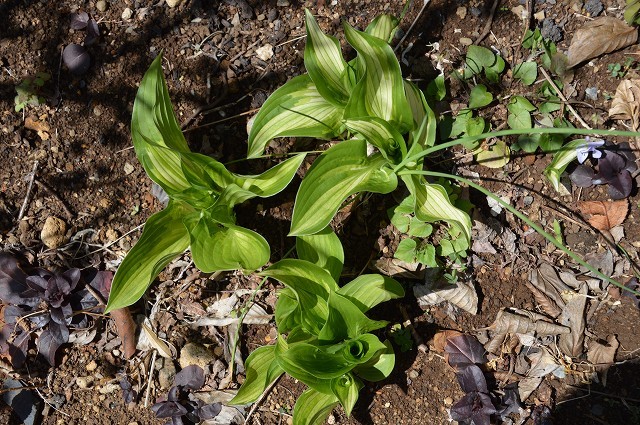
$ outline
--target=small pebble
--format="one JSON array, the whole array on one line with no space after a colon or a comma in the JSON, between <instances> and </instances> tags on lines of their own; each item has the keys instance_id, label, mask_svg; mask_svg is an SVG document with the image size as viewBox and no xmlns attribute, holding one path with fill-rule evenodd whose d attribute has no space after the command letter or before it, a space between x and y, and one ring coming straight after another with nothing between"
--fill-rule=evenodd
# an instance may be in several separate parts
<instances>
[{"instance_id":1,"label":"small pebble","mask_svg":"<svg viewBox=\"0 0 640 425\"><path fill-rule=\"evenodd\" d=\"M127 161L124 166L124 171L127 176L135 171L135 167L129 163Z\"/></svg>"},{"instance_id":2,"label":"small pebble","mask_svg":"<svg viewBox=\"0 0 640 425\"><path fill-rule=\"evenodd\" d=\"M275 4L279 7L286 7L290 5L290 2L287 0L277 0L277 4Z\"/></svg>"},{"instance_id":3,"label":"small pebble","mask_svg":"<svg viewBox=\"0 0 640 425\"><path fill-rule=\"evenodd\" d=\"M107 4L105 0L99 0L96 4L96 6L97 10L101 12L105 12L107 8Z\"/></svg>"},{"instance_id":4,"label":"small pebble","mask_svg":"<svg viewBox=\"0 0 640 425\"><path fill-rule=\"evenodd\" d=\"M443 401L445 406L451 406L453 403L453 399L450 397L446 397Z\"/></svg>"},{"instance_id":5,"label":"small pebble","mask_svg":"<svg viewBox=\"0 0 640 425\"><path fill-rule=\"evenodd\" d=\"M95 370L97 368L97 364L95 360L93 360L85 366L85 369L90 372Z\"/></svg>"},{"instance_id":6,"label":"small pebble","mask_svg":"<svg viewBox=\"0 0 640 425\"><path fill-rule=\"evenodd\" d=\"M87 376L88 377L76 377L75 381L77 386L81 389L85 389L89 387L90 383L92 382L92 378Z\"/></svg>"},{"instance_id":7,"label":"small pebble","mask_svg":"<svg viewBox=\"0 0 640 425\"><path fill-rule=\"evenodd\" d=\"M585 92L586 97L590 100L596 101L598 97L598 88L596 87L590 87L586 89Z\"/></svg>"},{"instance_id":8,"label":"small pebble","mask_svg":"<svg viewBox=\"0 0 640 425\"><path fill-rule=\"evenodd\" d=\"M182 0L165 0L167 5L171 8L173 8L180 5L182 2Z\"/></svg>"},{"instance_id":9,"label":"small pebble","mask_svg":"<svg viewBox=\"0 0 640 425\"><path fill-rule=\"evenodd\" d=\"M419 376L419 372L415 370L411 370L408 374L411 379L415 379Z\"/></svg>"},{"instance_id":10,"label":"small pebble","mask_svg":"<svg viewBox=\"0 0 640 425\"><path fill-rule=\"evenodd\" d=\"M122 13L121 18L124 20L128 20L132 18L133 12L130 8L125 8L123 12Z\"/></svg>"}]
</instances>

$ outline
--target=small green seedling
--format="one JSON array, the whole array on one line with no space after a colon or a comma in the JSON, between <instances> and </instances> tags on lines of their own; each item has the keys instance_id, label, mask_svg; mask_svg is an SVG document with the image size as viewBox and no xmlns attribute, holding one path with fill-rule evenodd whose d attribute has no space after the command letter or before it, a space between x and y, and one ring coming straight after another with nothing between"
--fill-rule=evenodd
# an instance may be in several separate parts
<instances>
[{"instance_id":1,"label":"small green seedling","mask_svg":"<svg viewBox=\"0 0 640 425\"><path fill-rule=\"evenodd\" d=\"M34 78L25 78L16 88L16 92L17 94L14 99L15 107L15 111L19 112L24 109L28 105L37 106L45 103L45 99L42 95L42 91L45 83L51 79L51 74L44 72L38 72Z\"/></svg>"}]
</instances>

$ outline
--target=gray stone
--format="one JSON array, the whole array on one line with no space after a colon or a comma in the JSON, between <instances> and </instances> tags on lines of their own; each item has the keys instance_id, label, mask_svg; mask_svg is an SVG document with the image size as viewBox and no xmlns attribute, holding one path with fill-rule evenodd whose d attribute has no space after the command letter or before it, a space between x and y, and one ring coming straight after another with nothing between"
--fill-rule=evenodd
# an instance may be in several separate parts
<instances>
[{"instance_id":1,"label":"gray stone","mask_svg":"<svg viewBox=\"0 0 640 425\"><path fill-rule=\"evenodd\" d=\"M176 373L176 369L174 364L172 360L163 358L161 362L159 362L158 380L161 389L165 390L170 388L173 384L174 378Z\"/></svg>"},{"instance_id":2,"label":"gray stone","mask_svg":"<svg viewBox=\"0 0 640 425\"><path fill-rule=\"evenodd\" d=\"M213 352L203 345L195 343L188 343L181 349L179 363L181 368L184 368L190 365L197 365L207 371L210 365L214 362L215 358Z\"/></svg>"},{"instance_id":3,"label":"gray stone","mask_svg":"<svg viewBox=\"0 0 640 425\"><path fill-rule=\"evenodd\" d=\"M44 245L52 249L56 249L65 243L66 225L64 221L54 216L49 216L45 222L41 232L41 239Z\"/></svg>"},{"instance_id":4,"label":"gray stone","mask_svg":"<svg viewBox=\"0 0 640 425\"><path fill-rule=\"evenodd\" d=\"M105 0L99 0L96 4L96 6L97 10L101 12L105 12L107 8L107 4Z\"/></svg>"}]
</instances>

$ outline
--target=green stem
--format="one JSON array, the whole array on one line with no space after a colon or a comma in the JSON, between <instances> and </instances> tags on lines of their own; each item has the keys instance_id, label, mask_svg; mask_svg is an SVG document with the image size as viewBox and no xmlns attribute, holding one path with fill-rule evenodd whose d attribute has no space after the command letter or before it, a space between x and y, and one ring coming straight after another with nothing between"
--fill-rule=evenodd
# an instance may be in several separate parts
<instances>
[{"instance_id":1,"label":"green stem","mask_svg":"<svg viewBox=\"0 0 640 425\"><path fill-rule=\"evenodd\" d=\"M617 281L605 275L586 262L579 256L565 246L553 236L531 220L525 215L490 191L466 178L446 173L428 171L406 170L399 173L401 175L420 175L453 179L466 184L470 186L496 201L496 202L519 218L556 247L575 261L585 267L592 273L599 278L635 295L640 295L640 292L631 289L626 287Z\"/></svg>"},{"instance_id":2,"label":"green stem","mask_svg":"<svg viewBox=\"0 0 640 425\"><path fill-rule=\"evenodd\" d=\"M411 156L406 158L393 169L396 172L405 167L408 162L416 162L432 153L458 145L462 145L484 139L495 137L530 134L556 134L579 135L596 135L615 136L640 137L640 132L616 130L596 129L562 128L543 128L519 129L511 129L484 133L474 136L468 136L444 143L422 150Z\"/></svg>"}]
</instances>

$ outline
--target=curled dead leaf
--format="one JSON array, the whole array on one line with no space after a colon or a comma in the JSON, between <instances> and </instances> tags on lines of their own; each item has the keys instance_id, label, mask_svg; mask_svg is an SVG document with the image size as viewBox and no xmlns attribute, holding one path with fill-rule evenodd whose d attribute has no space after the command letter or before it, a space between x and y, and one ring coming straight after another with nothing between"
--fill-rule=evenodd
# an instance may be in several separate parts
<instances>
[{"instance_id":1,"label":"curled dead leaf","mask_svg":"<svg viewBox=\"0 0 640 425\"><path fill-rule=\"evenodd\" d=\"M571 331L568 327L559 325L543 320L535 320L532 314L526 315L512 313L502 309L497 315L495 321L488 328L497 334L505 335L511 333L535 333L539 335L550 335L567 334Z\"/></svg>"},{"instance_id":2,"label":"curled dead leaf","mask_svg":"<svg viewBox=\"0 0 640 425\"><path fill-rule=\"evenodd\" d=\"M440 331L435 334L434 339L434 351L442 353L445 351L445 347L449 338L452 338L463 334L459 331L453 330L443 330L445 331Z\"/></svg>"},{"instance_id":3,"label":"curled dead leaf","mask_svg":"<svg viewBox=\"0 0 640 425\"><path fill-rule=\"evenodd\" d=\"M587 284L583 283L579 291L571 294L564 294L567 301L562 313L558 319L559 323L569 328L570 332L560 335L558 343L558 348L566 355L572 357L577 357L581 355L583 350L585 328L586 324L585 312L588 288Z\"/></svg>"},{"instance_id":4,"label":"curled dead leaf","mask_svg":"<svg viewBox=\"0 0 640 425\"><path fill-rule=\"evenodd\" d=\"M586 23L575 32L568 50L568 67L574 67L581 63L606 53L609 53L633 44L637 41L638 35L636 28L628 25L622 20L607 16L603 16Z\"/></svg>"},{"instance_id":5,"label":"curled dead leaf","mask_svg":"<svg viewBox=\"0 0 640 425\"><path fill-rule=\"evenodd\" d=\"M124 306L124 308L114 310L110 312L111 317L114 321L116 326L116 331L122 342L124 357L129 360L135 354L136 348L136 344L135 323L128 308Z\"/></svg>"},{"instance_id":6,"label":"curled dead leaf","mask_svg":"<svg viewBox=\"0 0 640 425\"><path fill-rule=\"evenodd\" d=\"M529 282L525 282L525 284L532 293L536 302L544 312L548 314L550 317L555 318L561 314L561 308L549 297L543 292Z\"/></svg>"},{"instance_id":7,"label":"curled dead leaf","mask_svg":"<svg viewBox=\"0 0 640 425\"><path fill-rule=\"evenodd\" d=\"M438 304L447 301L461 309L475 315L478 309L478 297L473 285L462 282L457 282L452 285L447 285L441 288L431 288L430 285L418 285L413 288L415 296L421 306Z\"/></svg>"},{"instance_id":8,"label":"curled dead leaf","mask_svg":"<svg viewBox=\"0 0 640 425\"><path fill-rule=\"evenodd\" d=\"M636 131L640 128L640 79L635 79L631 80L625 80L621 81L617 88L611 103L611 107L609 110L609 118L624 120L631 120L633 130Z\"/></svg>"},{"instance_id":9,"label":"curled dead leaf","mask_svg":"<svg viewBox=\"0 0 640 425\"><path fill-rule=\"evenodd\" d=\"M579 208L587 217L588 222L597 229L603 231L608 231L614 227L623 223L628 213L629 205L627 199L612 201L585 201L579 202Z\"/></svg>"},{"instance_id":10,"label":"curled dead leaf","mask_svg":"<svg viewBox=\"0 0 640 425\"><path fill-rule=\"evenodd\" d=\"M589 348L587 354L587 360L594 364L596 371L600 373L603 386L606 386L607 372L611 365L614 361L616 352L619 346L619 342L615 335L609 335L605 344L595 341L590 341Z\"/></svg>"}]
</instances>

